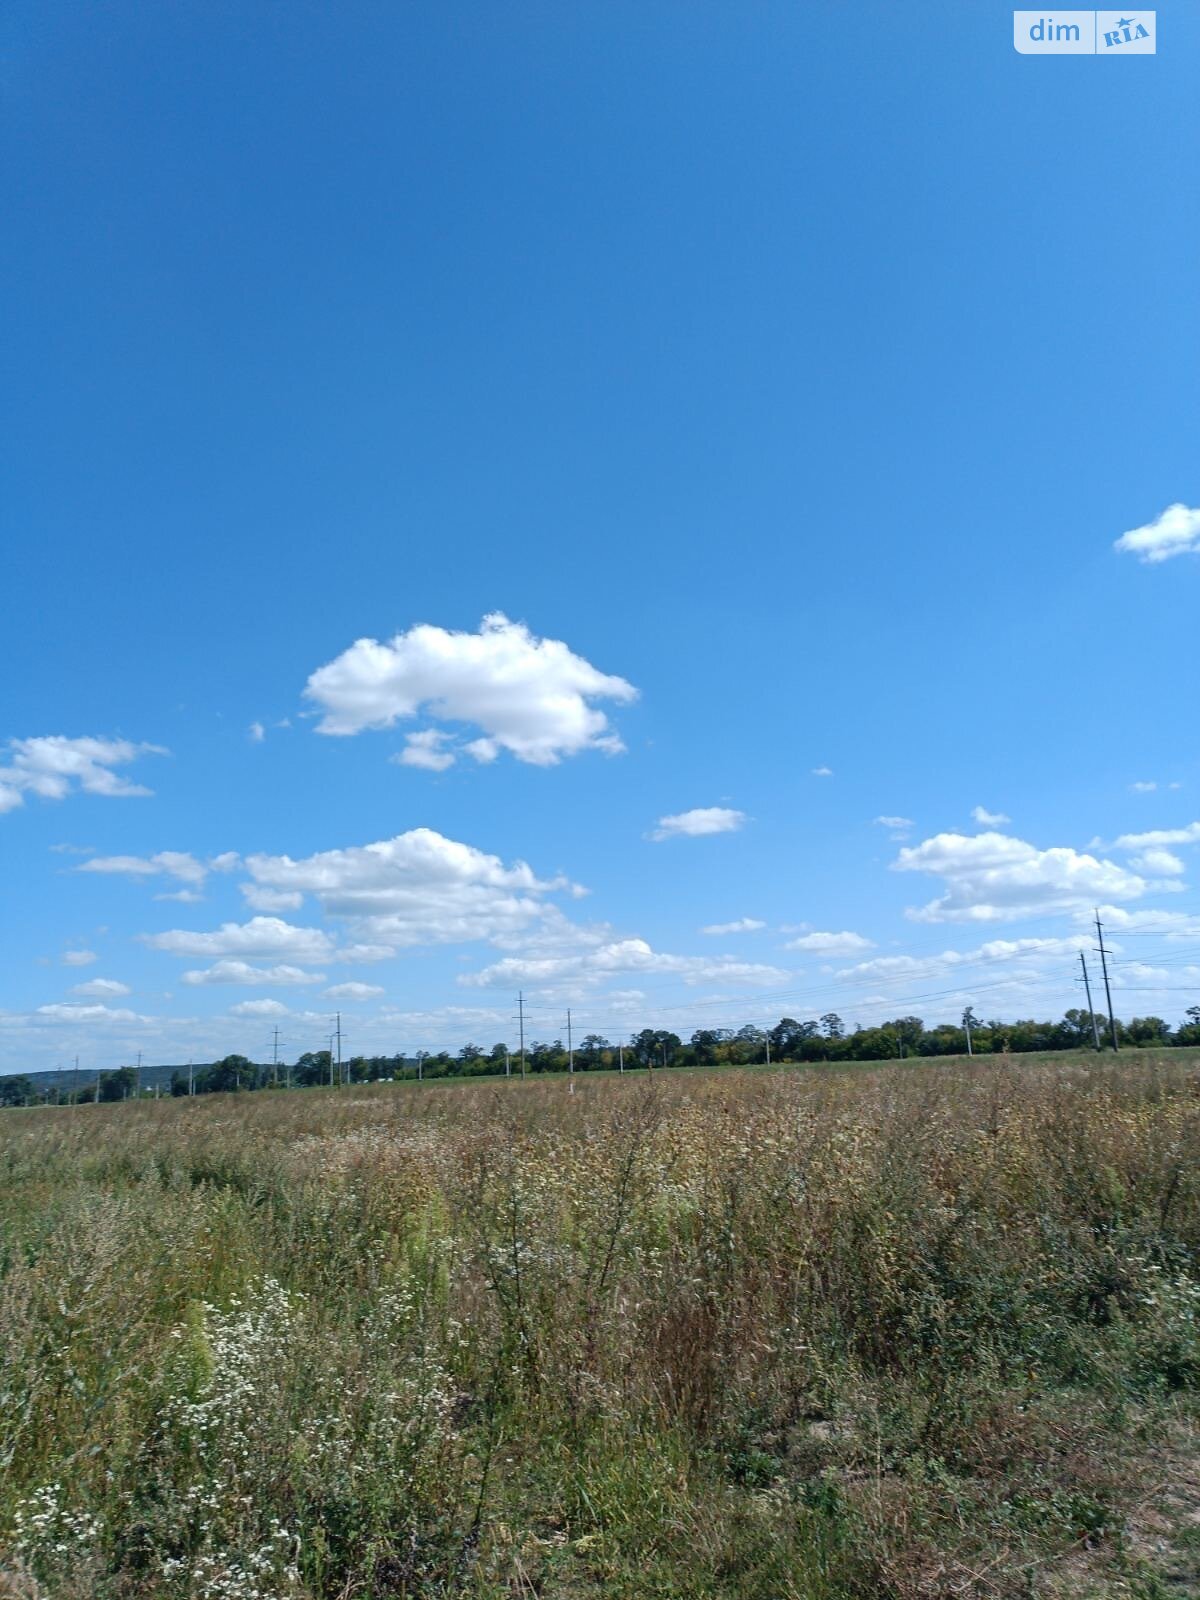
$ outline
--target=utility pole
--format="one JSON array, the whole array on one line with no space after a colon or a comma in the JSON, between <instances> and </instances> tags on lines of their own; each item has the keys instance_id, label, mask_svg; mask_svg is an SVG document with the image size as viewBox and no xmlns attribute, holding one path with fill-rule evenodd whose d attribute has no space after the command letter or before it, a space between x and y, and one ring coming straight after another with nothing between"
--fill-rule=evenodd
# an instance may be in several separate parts
<instances>
[{"instance_id":1,"label":"utility pole","mask_svg":"<svg viewBox=\"0 0 1200 1600\"><path fill-rule=\"evenodd\" d=\"M192 1059L189 1057L188 1068L188 1096L193 1097L195 1092L194 1083L194 1071Z\"/></svg>"},{"instance_id":2,"label":"utility pole","mask_svg":"<svg viewBox=\"0 0 1200 1600\"><path fill-rule=\"evenodd\" d=\"M966 1038L967 1052L969 1056L973 1056L973 1048L971 1034L971 1007L968 1006L964 1011L963 1018L963 1022Z\"/></svg>"},{"instance_id":3,"label":"utility pole","mask_svg":"<svg viewBox=\"0 0 1200 1600\"><path fill-rule=\"evenodd\" d=\"M1095 919L1099 943L1098 948L1101 958L1109 1019L1112 1044L1114 1051L1119 1051L1119 1044L1113 1008L1107 964L1107 957L1108 953L1104 944L1102 926L1097 908Z\"/></svg>"},{"instance_id":4,"label":"utility pole","mask_svg":"<svg viewBox=\"0 0 1200 1600\"><path fill-rule=\"evenodd\" d=\"M768 1031L765 1035L766 1061L766 1065L769 1067L771 1063L770 1050L770 1034Z\"/></svg>"},{"instance_id":5,"label":"utility pole","mask_svg":"<svg viewBox=\"0 0 1200 1600\"><path fill-rule=\"evenodd\" d=\"M526 1076L526 1064L524 1030L523 1001L523 992L519 992L518 999L519 1014L520 1048L521 1076L523 1081Z\"/></svg>"},{"instance_id":6,"label":"utility pole","mask_svg":"<svg viewBox=\"0 0 1200 1600\"><path fill-rule=\"evenodd\" d=\"M340 1011L335 1014L336 1028L337 1052L337 1080L340 1086L344 1083L342 1064L341 1041Z\"/></svg>"},{"instance_id":7,"label":"utility pole","mask_svg":"<svg viewBox=\"0 0 1200 1600\"><path fill-rule=\"evenodd\" d=\"M335 1035L331 1033L328 1037L329 1069L329 1086L334 1087L334 1050L333 1050Z\"/></svg>"},{"instance_id":8,"label":"utility pole","mask_svg":"<svg viewBox=\"0 0 1200 1600\"><path fill-rule=\"evenodd\" d=\"M570 1008L567 1008L567 1017L568 1051L569 1075L573 1077L574 1071L572 1031L572 1017Z\"/></svg>"},{"instance_id":9,"label":"utility pole","mask_svg":"<svg viewBox=\"0 0 1200 1600\"><path fill-rule=\"evenodd\" d=\"M277 1024L273 1031L273 1066L272 1081L276 1086L278 1082L278 1053L279 1031Z\"/></svg>"},{"instance_id":10,"label":"utility pole","mask_svg":"<svg viewBox=\"0 0 1200 1600\"><path fill-rule=\"evenodd\" d=\"M625 1070L624 1066L623 1043L623 1039L620 1039L618 1045L619 1071L622 1075Z\"/></svg>"},{"instance_id":11,"label":"utility pole","mask_svg":"<svg viewBox=\"0 0 1200 1600\"><path fill-rule=\"evenodd\" d=\"M1100 1051L1101 1047L1098 1026L1094 1011L1090 987L1090 983L1084 951L1080 949L1079 956L1081 965L1090 1021L1096 1050Z\"/></svg>"}]
</instances>

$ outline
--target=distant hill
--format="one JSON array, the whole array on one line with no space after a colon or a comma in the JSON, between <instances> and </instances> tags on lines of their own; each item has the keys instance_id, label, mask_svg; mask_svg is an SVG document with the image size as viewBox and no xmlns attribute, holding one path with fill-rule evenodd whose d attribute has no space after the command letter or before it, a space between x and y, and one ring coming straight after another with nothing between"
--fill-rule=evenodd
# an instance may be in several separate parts
<instances>
[{"instance_id":1,"label":"distant hill","mask_svg":"<svg viewBox=\"0 0 1200 1600\"><path fill-rule=\"evenodd\" d=\"M97 1070L81 1067L78 1073L72 1068L49 1071L0 1074L4 1077L26 1076L39 1093L60 1089L66 1091L73 1090L77 1083L80 1089L97 1081ZM140 1079L142 1087L152 1089L157 1086L167 1090L174 1072L188 1073L187 1063L177 1064L142 1065ZM191 1068L198 1074L208 1063L194 1062ZM103 1073L117 1069L110 1067L99 1069Z\"/></svg>"}]
</instances>

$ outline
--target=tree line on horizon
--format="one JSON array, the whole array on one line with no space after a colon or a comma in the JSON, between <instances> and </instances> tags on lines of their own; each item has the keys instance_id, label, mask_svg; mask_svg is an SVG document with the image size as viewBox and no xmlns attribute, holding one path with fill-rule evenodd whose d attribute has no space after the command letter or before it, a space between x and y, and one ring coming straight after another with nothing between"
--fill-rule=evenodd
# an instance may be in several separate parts
<instances>
[{"instance_id":1,"label":"tree line on horizon","mask_svg":"<svg viewBox=\"0 0 1200 1600\"><path fill-rule=\"evenodd\" d=\"M616 1044L598 1033L587 1034L571 1052L560 1040L531 1042L522 1054L501 1041L487 1050L469 1042L455 1053L419 1051L412 1055L354 1055L338 1065L328 1049L304 1053L292 1064L257 1063L238 1053L190 1070L174 1069L168 1087L171 1096L385 1081L581 1072L861 1061L1060 1051L1113 1046L1108 1017L1079 1008L1069 1009L1060 1021L978 1019L969 1006L958 1024L927 1026L919 1016L902 1016L876 1026L848 1029L835 1011L804 1022L786 1016L768 1030L749 1023L737 1028L700 1028L686 1041L670 1030L647 1028ZM41 1086L28 1073L0 1077L0 1106L110 1102L161 1092L161 1083L150 1091L132 1066L122 1066L69 1089ZM1119 1048L1200 1046L1200 1005L1195 1005L1175 1029L1157 1016L1114 1021Z\"/></svg>"}]
</instances>

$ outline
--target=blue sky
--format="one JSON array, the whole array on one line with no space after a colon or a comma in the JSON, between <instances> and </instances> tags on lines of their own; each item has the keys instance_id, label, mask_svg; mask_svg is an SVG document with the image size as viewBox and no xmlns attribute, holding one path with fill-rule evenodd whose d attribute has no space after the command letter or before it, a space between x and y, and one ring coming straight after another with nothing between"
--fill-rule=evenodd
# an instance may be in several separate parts
<instances>
[{"instance_id":1,"label":"blue sky","mask_svg":"<svg viewBox=\"0 0 1200 1600\"><path fill-rule=\"evenodd\" d=\"M4 1070L222 1054L320 1047L339 1004L350 1049L404 1049L511 1038L516 988L530 995L535 1036L558 1035L567 1006L600 1031L843 1015L1057 1014L1077 1000L1071 956L1090 906L1109 905L1125 1013L1177 1015L1200 999L1200 764L1194 740L1200 557L1197 360L1197 10L1159 9L1159 54L1127 61L1017 56L1002 6L604 4L97 7L17 0L3 21L6 374L0 834L7 911L0 937L0 1065Z\"/></svg>"}]
</instances>

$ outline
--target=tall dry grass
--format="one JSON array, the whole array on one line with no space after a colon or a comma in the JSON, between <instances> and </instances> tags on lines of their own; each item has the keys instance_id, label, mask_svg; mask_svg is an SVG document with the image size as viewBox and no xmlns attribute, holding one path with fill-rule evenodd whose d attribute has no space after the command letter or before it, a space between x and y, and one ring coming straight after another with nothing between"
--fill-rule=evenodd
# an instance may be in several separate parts
<instances>
[{"instance_id":1,"label":"tall dry grass","mask_svg":"<svg viewBox=\"0 0 1200 1600\"><path fill-rule=\"evenodd\" d=\"M6 1113L0 1124L0 1592L67 1600L114 1597L733 1596L764 1600L1052 1593L1069 1580L1124 1594L1158 1582L1131 1535L1136 1508L1151 1504L1167 1438L1182 1438L1200 1371L1200 1073L1189 1063L1140 1055L1133 1061L893 1069L544 1083L400 1086Z\"/></svg>"}]
</instances>

